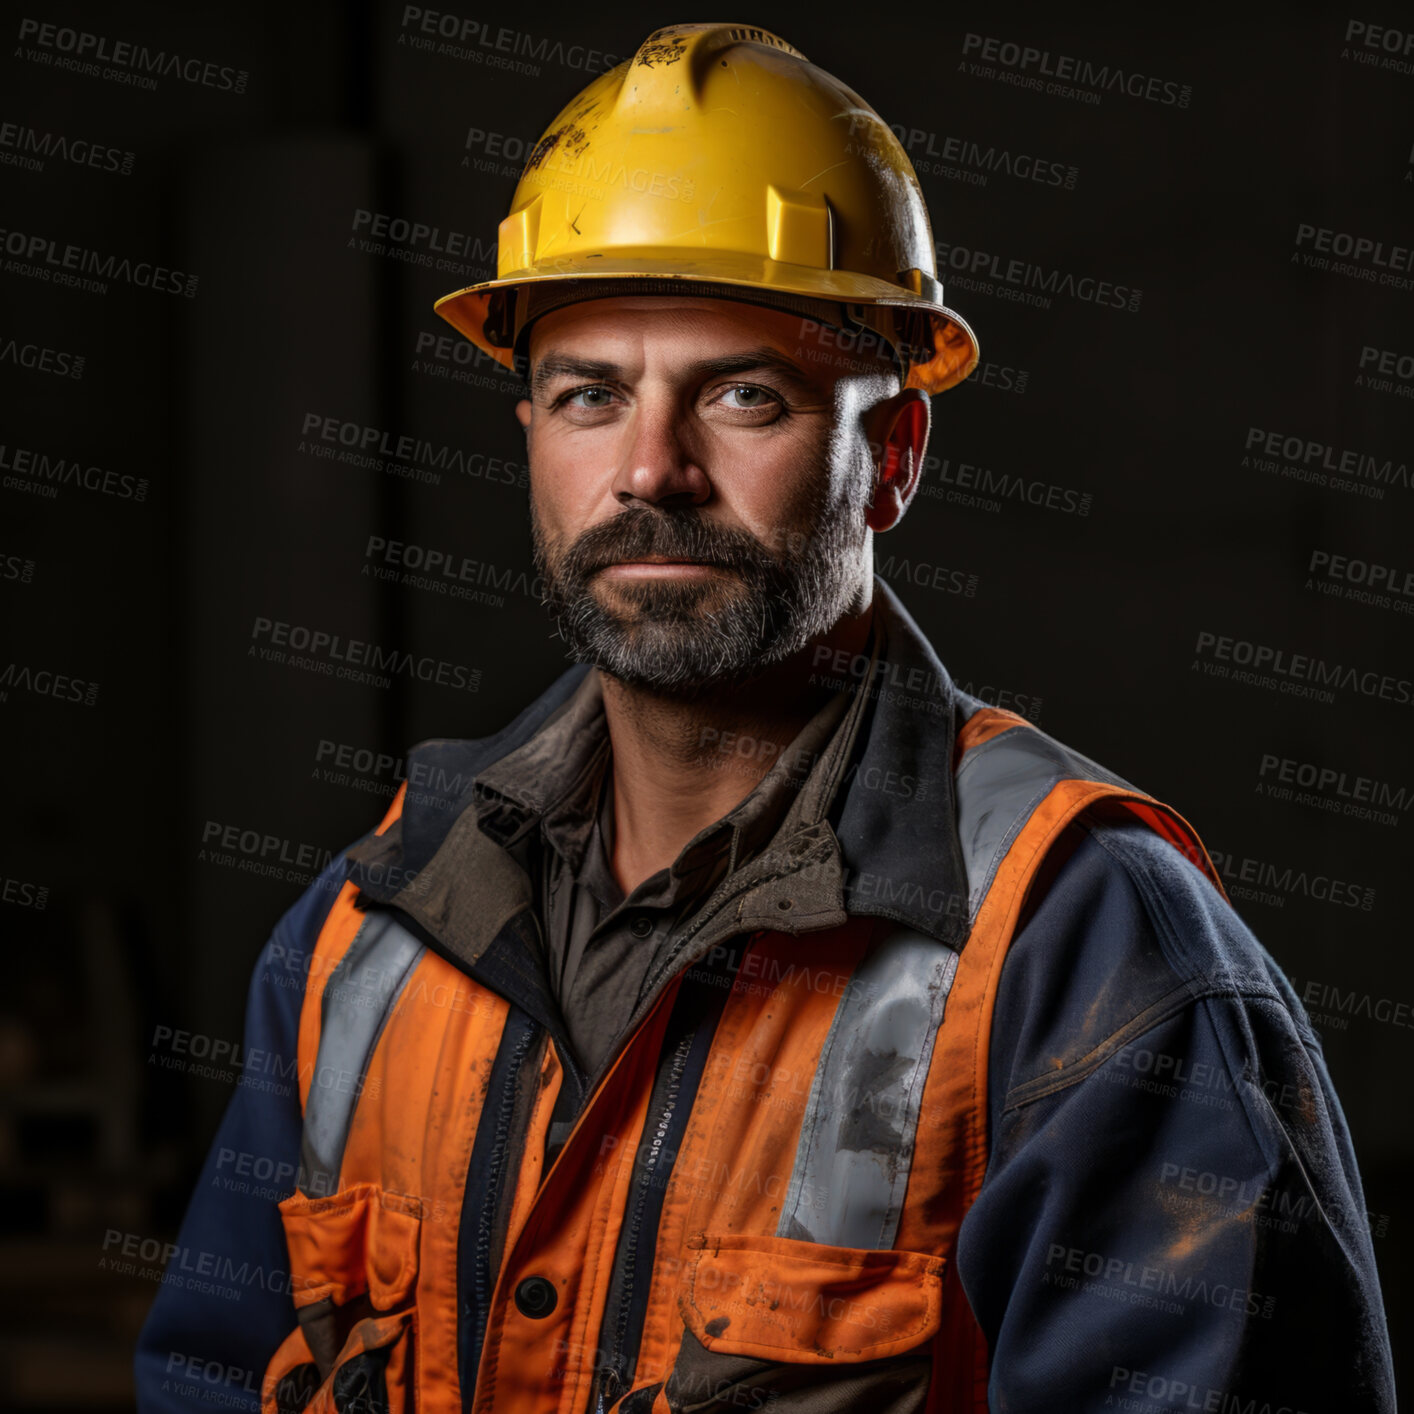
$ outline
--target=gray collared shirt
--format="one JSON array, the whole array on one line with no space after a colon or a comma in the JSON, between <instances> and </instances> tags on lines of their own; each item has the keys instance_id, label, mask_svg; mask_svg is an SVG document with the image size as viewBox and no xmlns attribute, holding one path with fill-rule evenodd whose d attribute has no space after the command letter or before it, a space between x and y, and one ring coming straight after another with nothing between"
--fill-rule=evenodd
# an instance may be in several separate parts
<instances>
[{"instance_id":1,"label":"gray collared shirt","mask_svg":"<svg viewBox=\"0 0 1414 1414\"><path fill-rule=\"evenodd\" d=\"M544 963L551 990L558 999L570 1041L582 1066L593 1076L611 1052L637 1003L654 959L690 924L721 883L798 826L801 816L818 818L829 805L854 742L869 694L838 689L818 710L740 803L689 840L674 861L624 894L612 872L613 814L611 754L598 671L592 669L566 704L528 742L478 775L474 788L483 801L493 797L539 818L527 859L546 948ZM722 743L722 769L748 769L761 752L757 743L740 740ZM870 650L878 653L877 633Z\"/></svg>"}]
</instances>

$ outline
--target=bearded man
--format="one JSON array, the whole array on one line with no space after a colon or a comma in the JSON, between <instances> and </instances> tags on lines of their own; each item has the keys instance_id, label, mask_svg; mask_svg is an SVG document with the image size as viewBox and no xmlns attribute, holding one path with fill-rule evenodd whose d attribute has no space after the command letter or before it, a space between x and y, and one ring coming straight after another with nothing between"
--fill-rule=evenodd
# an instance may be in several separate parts
<instances>
[{"instance_id":1,"label":"bearded man","mask_svg":"<svg viewBox=\"0 0 1414 1414\"><path fill-rule=\"evenodd\" d=\"M389 815L282 919L255 970L245 1044L297 1062L298 1090L236 1094L177 1247L287 1275L240 1300L164 1287L137 1356L142 1408L200 1407L190 1368L248 1370L269 1414L311 1409L541 1414L779 1411L1392 1410L1389 1350L1357 1166L1317 1040L1284 975L1230 908L1198 835L1176 811L1025 721L961 691L894 593L873 572L873 538L897 526L917 492L929 434L929 402L976 367L976 338L943 300L924 203L903 149L864 101L773 34L739 25L663 29L561 112L531 156L500 236L499 277L444 298L440 311L476 344L524 373L533 547L552 616L574 664L494 737L423 743ZM277 1198L221 1188L232 1155L255 1155L284 1178Z\"/></svg>"}]
</instances>

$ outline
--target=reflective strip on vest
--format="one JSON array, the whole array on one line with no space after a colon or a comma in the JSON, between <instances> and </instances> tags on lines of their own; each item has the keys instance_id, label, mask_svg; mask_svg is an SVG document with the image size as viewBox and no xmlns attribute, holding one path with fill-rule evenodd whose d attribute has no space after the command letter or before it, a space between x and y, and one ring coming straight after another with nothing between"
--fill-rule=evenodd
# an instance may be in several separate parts
<instances>
[{"instance_id":1,"label":"reflective strip on vest","mask_svg":"<svg viewBox=\"0 0 1414 1414\"><path fill-rule=\"evenodd\" d=\"M317 1058L305 1108L299 1187L306 1195L325 1196L337 1190L340 1169L363 1079L389 1012L426 948L390 911L370 912L330 976L323 993ZM322 1077L358 1076L358 1083L320 1085Z\"/></svg>"},{"instance_id":2,"label":"reflective strip on vest","mask_svg":"<svg viewBox=\"0 0 1414 1414\"><path fill-rule=\"evenodd\" d=\"M879 1249L893 1246L910 1171L923 1085L959 956L938 941L910 931L887 936L858 966L836 1011L812 1085L777 1235L838 1246ZM1004 857L1041 802L1062 779L1093 779L1132 789L1128 782L1034 728L1018 726L967 752L955 777L958 821L969 894L969 921L973 924Z\"/></svg>"},{"instance_id":3,"label":"reflective strip on vest","mask_svg":"<svg viewBox=\"0 0 1414 1414\"><path fill-rule=\"evenodd\" d=\"M971 749L963 758L955 777L958 829L969 890L969 924L974 922L1003 859L1038 805L1062 779L1102 781L1136 793L1138 788L1081 754L1065 747L1036 728L1015 727Z\"/></svg>"},{"instance_id":4,"label":"reflective strip on vest","mask_svg":"<svg viewBox=\"0 0 1414 1414\"><path fill-rule=\"evenodd\" d=\"M812 1084L798 1142L795 1162L776 1235L844 1247L886 1249L894 1243L908 1180L921 1100L935 1039L958 962L958 953L936 940L909 930L887 935L856 967L837 1006Z\"/></svg>"}]
</instances>

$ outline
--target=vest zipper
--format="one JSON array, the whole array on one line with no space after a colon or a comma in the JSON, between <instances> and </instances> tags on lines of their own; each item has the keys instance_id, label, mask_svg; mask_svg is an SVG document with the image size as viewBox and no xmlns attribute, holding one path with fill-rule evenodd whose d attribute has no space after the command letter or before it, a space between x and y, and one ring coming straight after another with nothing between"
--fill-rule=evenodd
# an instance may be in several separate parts
<instances>
[{"instance_id":1,"label":"vest zipper","mask_svg":"<svg viewBox=\"0 0 1414 1414\"><path fill-rule=\"evenodd\" d=\"M514 1248L508 1247L502 1251L499 1269L491 1280L491 1290L478 1309L478 1327L476 1333L476 1374L479 1387L480 1365L484 1356L484 1340L490 1313ZM570 1133L563 1142L554 1160L543 1174L535 1198L537 1202L577 1136L586 1114L597 1094L602 1074L587 1091L574 1119ZM482 1231L479 1227L476 1252L477 1264L475 1268L477 1275L472 1287L479 1299L482 1289L481 1276L489 1264L489 1234L483 1252ZM501 1106L493 1154L503 1161L505 1138L501 1127L502 1115L506 1115L505 1128L509 1129L509 1114L513 1106L514 1086L508 1086L506 1092L511 1101ZM604 1410L602 1378L597 1375L593 1387L594 1412L600 1414ZM611 1067L625 1048L621 1046L605 1070ZM634 1028L634 1035L643 1023Z\"/></svg>"},{"instance_id":2,"label":"vest zipper","mask_svg":"<svg viewBox=\"0 0 1414 1414\"><path fill-rule=\"evenodd\" d=\"M477 1383L491 1307L500 1272L492 1270L491 1255L499 1220L508 1210L514 1194L506 1192L507 1158L521 1075L527 1056L543 1031L530 1017L524 1017L523 1030L515 1039L506 1070L506 1080L495 1099L493 1140L486 1168L485 1199L479 1210L472 1264L471 1296L474 1303L474 1325L471 1348L474 1353L473 1372ZM504 1248L498 1268L504 1265Z\"/></svg>"},{"instance_id":3,"label":"vest zipper","mask_svg":"<svg viewBox=\"0 0 1414 1414\"><path fill-rule=\"evenodd\" d=\"M682 1076L696 1033L694 1029L680 1039L671 1058L663 1103L641 1164L635 1154L636 1167L615 1274L618 1286L617 1299L605 1312L600 1331L609 1335L607 1343L601 1338L601 1362L596 1384L598 1414L627 1388L631 1375L630 1359L636 1365L637 1349L629 1350L630 1338L629 1326L639 1243L648 1196L678 1104ZM642 1139L638 1151L644 1153ZM656 1223L652 1234L656 1239Z\"/></svg>"}]
</instances>

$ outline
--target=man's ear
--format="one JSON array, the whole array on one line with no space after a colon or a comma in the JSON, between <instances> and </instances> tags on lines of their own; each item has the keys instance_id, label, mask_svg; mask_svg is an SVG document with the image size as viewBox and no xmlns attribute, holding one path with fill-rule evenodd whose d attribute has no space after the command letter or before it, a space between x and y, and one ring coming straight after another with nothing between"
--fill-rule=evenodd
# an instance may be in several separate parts
<instances>
[{"instance_id":1,"label":"man's ear","mask_svg":"<svg viewBox=\"0 0 1414 1414\"><path fill-rule=\"evenodd\" d=\"M528 430L530 424L533 406L529 398L523 398L515 405L515 414L523 429Z\"/></svg>"},{"instance_id":2,"label":"man's ear","mask_svg":"<svg viewBox=\"0 0 1414 1414\"><path fill-rule=\"evenodd\" d=\"M866 509L866 523L876 532L887 531L901 519L920 482L930 427L930 402L927 394L917 389L906 389L878 407L884 424L880 443L874 494Z\"/></svg>"}]
</instances>

